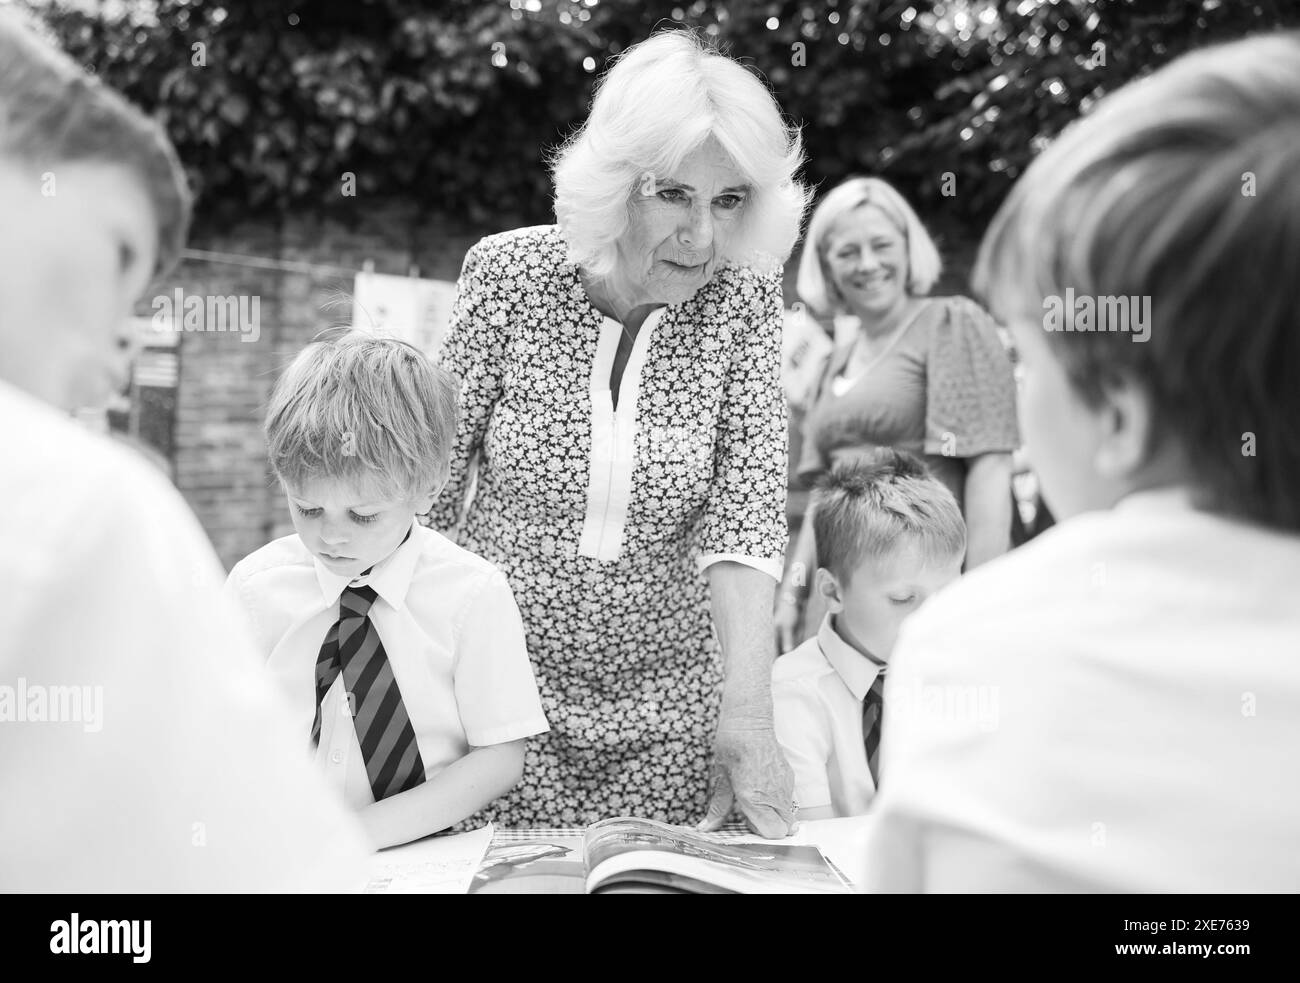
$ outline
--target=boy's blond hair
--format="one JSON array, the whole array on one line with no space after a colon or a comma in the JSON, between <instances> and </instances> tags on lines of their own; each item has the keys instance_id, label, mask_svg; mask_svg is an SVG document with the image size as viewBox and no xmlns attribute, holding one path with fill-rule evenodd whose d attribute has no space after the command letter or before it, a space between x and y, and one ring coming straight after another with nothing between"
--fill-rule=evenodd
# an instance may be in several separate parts
<instances>
[{"instance_id":1,"label":"boy's blond hair","mask_svg":"<svg viewBox=\"0 0 1300 983\"><path fill-rule=\"evenodd\" d=\"M965 523L953 494L914 456L891 448L881 448L862 461L836 466L818 482L811 501L818 565L845 582L868 559L885 558L904 546L915 544L930 561L944 562L964 555L967 540Z\"/></svg>"},{"instance_id":2,"label":"boy's blond hair","mask_svg":"<svg viewBox=\"0 0 1300 983\"><path fill-rule=\"evenodd\" d=\"M308 345L285 370L274 387L264 427L272 467L286 487L297 488L316 478L343 479L390 499L418 498L439 491L447 481L457 418L458 383L453 376L433 364L419 349L403 341L351 331Z\"/></svg>"}]
</instances>

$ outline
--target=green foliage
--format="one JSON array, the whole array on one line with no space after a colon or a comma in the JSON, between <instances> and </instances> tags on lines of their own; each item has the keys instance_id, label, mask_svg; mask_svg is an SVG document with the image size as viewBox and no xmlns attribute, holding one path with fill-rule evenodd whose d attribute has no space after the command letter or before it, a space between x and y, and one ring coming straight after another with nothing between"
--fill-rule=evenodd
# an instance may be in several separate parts
<instances>
[{"instance_id":1,"label":"green foliage","mask_svg":"<svg viewBox=\"0 0 1300 983\"><path fill-rule=\"evenodd\" d=\"M940 48L948 78L921 112L922 126L892 147L880 148L886 170L913 175L921 198L934 199L937 168L924 169L926 159L951 163L965 215L980 220L988 217L1035 154L1104 95L1144 75L1189 50L1259 32L1300 25L1300 5L1294 0L1005 0L1001 2L932 5L942 16L928 15L922 28L947 39ZM964 32L953 21L960 10L969 11ZM977 15L980 9L993 9L997 16L984 23Z\"/></svg>"},{"instance_id":2,"label":"green foliage","mask_svg":"<svg viewBox=\"0 0 1300 983\"><path fill-rule=\"evenodd\" d=\"M492 227L506 216L545 222L551 213L545 157L584 116L594 80L613 56L656 29L682 22L705 32L768 80L788 115L804 125L810 177L825 187L851 174L878 173L894 181L923 208L940 203L943 175L951 171L957 192L947 210L972 223L985 219L1038 148L1100 95L1196 45L1300 22L1295 0L952 0L698 1L576 0L356 0L349 4L311 0L162 0L125 5L111 18L56 4L42 7L43 16L72 55L164 120L202 195L204 209L242 214L303 208L345 210L373 198L404 198L417 207L461 214ZM343 178L355 174L356 198L343 197Z\"/></svg>"}]
</instances>

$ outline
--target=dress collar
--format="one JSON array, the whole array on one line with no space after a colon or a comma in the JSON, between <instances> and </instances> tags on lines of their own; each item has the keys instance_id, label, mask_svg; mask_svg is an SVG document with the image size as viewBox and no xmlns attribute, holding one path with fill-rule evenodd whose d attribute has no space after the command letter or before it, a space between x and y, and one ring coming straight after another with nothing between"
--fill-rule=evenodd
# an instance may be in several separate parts
<instances>
[{"instance_id":1,"label":"dress collar","mask_svg":"<svg viewBox=\"0 0 1300 983\"><path fill-rule=\"evenodd\" d=\"M318 558L313 557L317 581L327 606L335 605L345 587L369 586L393 608L399 609L403 606L412 578L415 566L422 551L427 530L413 520L412 526L403 542L387 557L363 575L352 578L330 571Z\"/></svg>"},{"instance_id":2,"label":"dress collar","mask_svg":"<svg viewBox=\"0 0 1300 983\"><path fill-rule=\"evenodd\" d=\"M827 614L824 618L817 636L819 646L823 654L856 699L863 701L878 675L885 674L887 666L869 655L856 649L841 637L833 626L833 615Z\"/></svg>"}]
</instances>

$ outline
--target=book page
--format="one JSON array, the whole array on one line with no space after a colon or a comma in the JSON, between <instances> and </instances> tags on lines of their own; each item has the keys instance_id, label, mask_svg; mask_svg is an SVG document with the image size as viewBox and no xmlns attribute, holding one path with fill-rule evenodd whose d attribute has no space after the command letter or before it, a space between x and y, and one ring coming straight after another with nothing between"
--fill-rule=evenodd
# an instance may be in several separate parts
<instances>
[{"instance_id":1,"label":"book page","mask_svg":"<svg viewBox=\"0 0 1300 983\"><path fill-rule=\"evenodd\" d=\"M866 829L869 821L865 816L799 822L791 836L782 842L794 845L815 845L836 870L853 886L853 878L849 872L861 872L865 861ZM770 842L747 831L740 841L750 843L761 843Z\"/></svg>"},{"instance_id":2,"label":"book page","mask_svg":"<svg viewBox=\"0 0 1300 983\"><path fill-rule=\"evenodd\" d=\"M850 889L815 846L778 841L745 842L680 826L672 826L648 820L623 817L601 821L588 828L586 842L589 893L622 880L643 881L638 871L657 871L700 880L724 889L746 893L845 893Z\"/></svg>"},{"instance_id":3,"label":"book page","mask_svg":"<svg viewBox=\"0 0 1300 983\"><path fill-rule=\"evenodd\" d=\"M497 829L493 841L474 876L469 890L469 894L584 894L586 887L586 872L583 852L584 830L577 828L559 829Z\"/></svg>"},{"instance_id":4,"label":"book page","mask_svg":"<svg viewBox=\"0 0 1300 983\"><path fill-rule=\"evenodd\" d=\"M373 857L369 880L363 892L369 894L466 894L493 837L493 826L489 824L481 829L468 833L445 836L433 836L408 844L379 851Z\"/></svg>"}]
</instances>

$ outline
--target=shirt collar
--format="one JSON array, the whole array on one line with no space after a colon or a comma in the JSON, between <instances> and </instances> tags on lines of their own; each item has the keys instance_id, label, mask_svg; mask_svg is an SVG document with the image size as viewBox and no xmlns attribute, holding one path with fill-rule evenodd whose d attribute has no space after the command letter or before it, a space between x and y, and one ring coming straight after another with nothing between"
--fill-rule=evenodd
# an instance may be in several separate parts
<instances>
[{"instance_id":1,"label":"shirt collar","mask_svg":"<svg viewBox=\"0 0 1300 983\"><path fill-rule=\"evenodd\" d=\"M424 528L413 520L412 526L403 542L386 558L372 568L367 574L352 578L330 571L318 558L312 557L318 583L327 606L334 605L346 587L369 586L392 607L399 609L403 606L423 544Z\"/></svg>"},{"instance_id":2,"label":"shirt collar","mask_svg":"<svg viewBox=\"0 0 1300 983\"><path fill-rule=\"evenodd\" d=\"M833 627L833 615L827 614L824 618L817 636L819 646L823 654L856 699L863 701L878 675L884 674L887 667L870 656L856 649L842 638Z\"/></svg>"}]
</instances>

